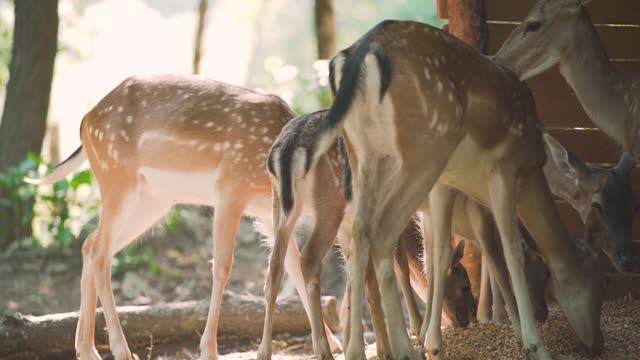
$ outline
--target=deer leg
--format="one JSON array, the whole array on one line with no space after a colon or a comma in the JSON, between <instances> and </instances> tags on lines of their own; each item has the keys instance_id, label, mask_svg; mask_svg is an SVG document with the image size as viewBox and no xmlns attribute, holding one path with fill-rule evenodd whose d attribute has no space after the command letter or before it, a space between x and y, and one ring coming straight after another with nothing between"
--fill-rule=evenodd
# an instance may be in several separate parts
<instances>
[{"instance_id":1,"label":"deer leg","mask_svg":"<svg viewBox=\"0 0 640 360\"><path fill-rule=\"evenodd\" d=\"M410 327L412 334L419 335L422 321L415 298L410 281L410 272L407 257L407 253L402 245L402 241L411 241L414 239L408 238L400 238L400 245L396 248L395 257L397 268L396 272L400 281L401 288L409 316Z\"/></svg>"},{"instance_id":2,"label":"deer leg","mask_svg":"<svg viewBox=\"0 0 640 360\"><path fill-rule=\"evenodd\" d=\"M201 359L206 360L217 359L218 355L217 350L217 332L221 307L223 291L231 273L237 229L245 206L244 202L240 202L235 199L234 194L217 195L215 203L213 227L213 283L209 311L205 328L200 341Z\"/></svg>"},{"instance_id":3,"label":"deer leg","mask_svg":"<svg viewBox=\"0 0 640 360\"><path fill-rule=\"evenodd\" d=\"M294 274L294 282L298 289L299 282L303 282L301 272L300 265L299 254L295 240L291 240L291 246L288 246L298 218L300 214L300 207L294 207L289 215L284 215L281 208L279 199L274 190L273 207L273 224L275 236L271 254L269 258L269 265L265 283L265 316L262 339L257 352L257 359L265 360L271 358L272 331L275 312L275 306L282 280L284 275L283 268L286 264L285 257L291 257L291 273ZM303 290L297 289L306 311L308 306L307 301L306 294Z\"/></svg>"},{"instance_id":4,"label":"deer leg","mask_svg":"<svg viewBox=\"0 0 640 360\"><path fill-rule=\"evenodd\" d=\"M388 359L392 357L388 334L385 327L384 316L381 303L380 291L372 261L370 261L366 274L366 293L370 308L371 318L375 334L377 355L379 359Z\"/></svg>"},{"instance_id":5,"label":"deer leg","mask_svg":"<svg viewBox=\"0 0 640 360\"><path fill-rule=\"evenodd\" d=\"M496 324L509 324L509 316L506 311L505 304L500 288L498 285L494 275L490 274L489 277L491 289L491 295L493 300L492 309L492 316L491 321ZM511 292L511 296L513 296Z\"/></svg>"},{"instance_id":6,"label":"deer leg","mask_svg":"<svg viewBox=\"0 0 640 360\"><path fill-rule=\"evenodd\" d=\"M478 306L477 316L479 323L486 323L490 322L491 318L491 309L492 295L490 285L490 278L486 256L482 254L481 267L481 275L480 290Z\"/></svg>"},{"instance_id":7,"label":"deer leg","mask_svg":"<svg viewBox=\"0 0 640 360\"><path fill-rule=\"evenodd\" d=\"M498 168L489 180L489 191L491 202L491 206L500 235L506 262L511 277L521 322L522 337L525 354L532 359L552 359L545 349L537 330L533 314L531 301L524 271L524 258L521 235L518 226L518 219L516 211L517 197L517 178L515 172Z\"/></svg>"},{"instance_id":8,"label":"deer leg","mask_svg":"<svg viewBox=\"0 0 640 360\"><path fill-rule=\"evenodd\" d=\"M115 301L111 284L111 259L116 253L139 236L158 220L172 206L151 196L147 196L139 192L124 194L119 198L113 197L103 199L100 223L94 238L95 242L89 244L86 249L90 269L93 273L95 289L102 306L109 338L110 348L115 359L133 359L117 315Z\"/></svg>"},{"instance_id":9,"label":"deer leg","mask_svg":"<svg viewBox=\"0 0 640 360\"><path fill-rule=\"evenodd\" d=\"M82 268L81 287L81 303L75 337L75 341L76 357L82 360L102 360L95 347L95 318L97 302L97 297L95 285L91 255L91 249L95 246L96 238L95 231L86 238L82 247L83 264Z\"/></svg>"},{"instance_id":10,"label":"deer leg","mask_svg":"<svg viewBox=\"0 0 640 360\"><path fill-rule=\"evenodd\" d=\"M425 214L423 217L423 226L424 232L423 247L424 251L423 258L423 266L427 280L427 285L425 301L425 311L422 324L420 331L419 341L423 344L425 343L427 331L429 326L429 322L431 318L431 314L433 299L433 294L434 290L433 285L434 272L433 263L433 225L430 217Z\"/></svg>"},{"instance_id":11,"label":"deer leg","mask_svg":"<svg viewBox=\"0 0 640 360\"><path fill-rule=\"evenodd\" d=\"M453 254L450 243L451 235L451 223L454 199L455 195L453 190L447 186L440 184L436 184L432 189L429 195L429 200L431 212L431 218L433 225L433 261L434 277L428 282L433 283L433 296L431 314L425 342L425 349L430 359L445 359L445 354L441 331L441 318L444 295L446 274L451 264Z\"/></svg>"},{"instance_id":12,"label":"deer leg","mask_svg":"<svg viewBox=\"0 0 640 360\"><path fill-rule=\"evenodd\" d=\"M476 203L474 202L469 204L466 210L472 226L472 230L483 255L483 261L487 260L488 267L490 278L497 285L497 289L493 293L493 300L495 305L497 301L504 299L505 305L503 305L511 321L515 336L521 341L520 321L516 304L508 274L509 274L500 242L501 242L499 234L495 226L495 222L491 213ZM497 310L492 310L494 318Z\"/></svg>"},{"instance_id":13,"label":"deer leg","mask_svg":"<svg viewBox=\"0 0 640 360\"><path fill-rule=\"evenodd\" d=\"M368 265L370 256L370 231L366 223L370 220L369 212L360 206L357 207L353 227L353 241L351 249L351 255L347 258L348 270L348 278L349 284L351 290L349 298L349 339L346 351L346 359L362 359L366 358L365 354L361 321L363 317L362 308L362 300L365 296L364 291L364 282L366 269Z\"/></svg>"},{"instance_id":14,"label":"deer leg","mask_svg":"<svg viewBox=\"0 0 640 360\"><path fill-rule=\"evenodd\" d=\"M348 346L350 334L350 315L349 306L351 294L351 287L347 277L347 279L345 288L345 292L343 298L343 303L341 304L340 313L341 322L343 330L343 347L345 350Z\"/></svg>"},{"instance_id":15,"label":"deer leg","mask_svg":"<svg viewBox=\"0 0 640 360\"><path fill-rule=\"evenodd\" d=\"M317 359L332 359L331 351L326 335L331 333L322 320L320 279L322 268L322 264L326 254L331 248L333 244L338 230L342 221L342 209L327 208L317 209L316 216L316 224L311 235L302 252L302 271L308 299L310 311L310 320L312 331L312 336L314 351ZM323 206L328 207L332 206L323 202ZM318 206L322 204L315 204Z\"/></svg>"}]
</instances>

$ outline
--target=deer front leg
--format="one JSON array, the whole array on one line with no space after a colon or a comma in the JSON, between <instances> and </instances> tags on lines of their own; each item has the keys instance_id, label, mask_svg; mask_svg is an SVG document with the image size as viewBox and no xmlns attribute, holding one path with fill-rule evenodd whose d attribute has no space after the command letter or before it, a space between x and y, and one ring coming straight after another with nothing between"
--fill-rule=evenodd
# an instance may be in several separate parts
<instances>
[{"instance_id":1,"label":"deer front leg","mask_svg":"<svg viewBox=\"0 0 640 360\"><path fill-rule=\"evenodd\" d=\"M223 292L230 275L232 267L235 242L237 230L244 208L244 204L235 200L233 194L227 194L230 195L215 202L216 206L214 211L213 234L213 283L209 311L206 326L201 338L200 347L202 360L213 360L218 358L217 345L217 332L221 307Z\"/></svg>"},{"instance_id":2,"label":"deer front leg","mask_svg":"<svg viewBox=\"0 0 640 360\"><path fill-rule=\"evenodd\" d=\"M489 191L493 213L500 235L505 258L514 289L519 315L521 321L523 348L525 354L531 359L551 359L550 355L545 349L536 327L528 288L524 271L524 256L522 246L522 240L518 226L518 219L516 211L517 197L517 181L516 172L499 168L494 172L489 180Z\"/></svg>"},{"instance_id":3,"label":"deer front leg","mask_svg":"<svg viewBox=\"0 0 640 360\"><path fill-rule=\"evenodd\" d=\"M482 254L481 267L481 278L479 299L478 303L477 318L480 323L486 323L490 322L491 318L491 308L492 296L490 284L490 278L486 256Z\"/></svg>"},{"instance_id":4,"label":"deer front leg","mask_svg":"<svg viewBox=\"0 0 640 360\"><path fill-rule=\"evenodd\" d=\"M422 325L420 329L419 341L423 344L425 343L427 331L429 326L429 322L431 318L431 313L433 300L434 286L433 277L434 279L433 256L433 225L430 216L423 214L423 227L424 231L423 246L424 252L422 262L423 260L423 266L427 280L427 285L425 301L425 310Z\"/></svg>"},{"instance_id":5,"label":"deer front leg","mask_svg":"<svg viewBox=\"0 0 640 360\"><path fill-rule=\"evenodd\" d=\"M489 277L493 302L492 307L492 316L491 321L496 324L509 324L509 317L506 311L505 304L503 297L502 292L499 287L494 275L490 274Z\"/></svg>"},{"instance_id":6,"label":"deer front leg","mask_svg":"<svg viewBox=\"0 0 640 360\"><path fill-rule=\"evenodd\" d=\"M452 260L452 251L450 243L451 235L451 222L453 211L453 206L455 194L453 190L447 186L437 183L432 189L429 196L433 234L433 278L429 279L429 283L433 283L433 296L432 305L428 329L424 346L429 359L436 359L441 360L445 359L445 351L442 338L441 327L441 318L445 286L446 275Z\"/></svg>"},{"instance_id":7,"label":"deer front leg","mask_svg":"<svg viewBox=\"0 0 640 360\"><path fill-rule=\"evenodd\" d=\"M419 335L422 321L415 298L410 281L410 272L407 257L408 255L402 243L404 241L414 241L414 238L406 238L402 237L395 253L395 257L397 268L396 274L397 273L403 295L407 308L411 332L415 335Z\"/></svg>"}]
</instances>

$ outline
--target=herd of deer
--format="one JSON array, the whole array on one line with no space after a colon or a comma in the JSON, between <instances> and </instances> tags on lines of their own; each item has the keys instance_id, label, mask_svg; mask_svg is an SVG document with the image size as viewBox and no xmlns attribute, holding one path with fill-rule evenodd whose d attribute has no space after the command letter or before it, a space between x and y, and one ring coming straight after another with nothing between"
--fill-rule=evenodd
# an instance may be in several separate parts
<instances>
[{"instance_id":1,"label":"herd of deer","mask_svg":"<svg viewBox=\"0 0 640 360\"><path fill-rule=\"evenodd\" d=\"M325 360L344 348L346 359L364 359L362 299L367 295L380 358L421 359L407 335L396 277L400 282L410 317L410 330L422 339L428 358L445 359L440 325L443 306L454 324L465 325L477 316L467 277L459 263L462 245L457 246L453 263L452 234L475 242L482 252L483 278L478 318L489 321L491 289L495 306L502 299L514 331L530 359L551 359L536 328L536 320L547 313L533 309L532 300L541 297L530 278L549 273L553 293L584 349L593 355L604 348L600 322L604 278L593 249L602 248L621 272L637 271L638 262L631 254L631 225L636 206L629 182L640 150L640 87L621 76L610 62L584 7L588 0L540 0L493 58L488 58L439 29L412 21L383 21L330 61L330 84L335 101L330 109L297 117L281 99L196 76L129 77L106 96L84 117L80 131L82 146L45 178L26 180L38 184L52 184L70 173L88 159L99 186L102 202L99 228L84 241L80 308L75 344L79 359L100 359L93 340L98 297L102 305L114 359L133 359L116 313L111 281L111 258L156 222L177 202L215 206L213 229L213 284L209 314L200 345L202 359L216 359L218 322L223 290L231 271L236 230L243 213L262 220L262 232L274 238L266 285L266 319L257 358L270 359L273 315L284 267L296 286L311 325L314 354ZM531 92L523 82L557 64L591 119L626 152L612 169L585 164L546 133L537 115ZM348 283L346 293L344 346L321 319L320 276L324 256L337 238L347 261ZM560 218L551 194L564 199L578 211L586 227L584 240L571 239ZM313 230L301 254L292 235L299 220L313 223ZM422 321L411 287L427 302ZM533 251L544 259L543 265L529 271Z\"/></svg>"}]
</instances>

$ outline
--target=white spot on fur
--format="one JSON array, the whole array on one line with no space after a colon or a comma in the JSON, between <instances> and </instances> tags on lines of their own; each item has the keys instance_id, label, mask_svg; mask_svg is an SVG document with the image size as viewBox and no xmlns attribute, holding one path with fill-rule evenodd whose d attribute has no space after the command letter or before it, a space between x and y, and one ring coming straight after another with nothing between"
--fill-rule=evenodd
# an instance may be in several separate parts
<instances>
[{"instance_id":1,"label":"white spot on fur","mask_svg":"<svg viewBox=\"0 0 640 360\"><path fill-rule=\"evenodd\" d=\"M120 136L126 141L128 142L130 139L127 133L123 130L120 131Z\"/></svg>"},{"instance_id":2,"label":"white spot on fur","mask_svg":"<svg viewBox=\"0 0 640 360\"><path fill-rule=\"evenodd\" d=\"M437 87L438 93L442 93L444 89L443 85L441 81L438 81L437 83Z\"/></svg>"},{"instance_id":3,"label":"white spot on fur","mask_svg":"<svg viewBox=\"0 0 640 360\"><path fill-rule=\"evenodd\" d=\"M243 144L240 142L238 142L234 144L234 149L239 149L243 148Z\"/></svg>"},{"instance_id":4,"label":"white spot on fur","mask_svg":"<svg viewBox=\"0 0 640 360\"><path fill-rule=\"evenodd\" d=\"M230 148L230 142L228 141L224 141L223 145L223 149L226 150Z\"/></svg>"},{"instance_id":5,"label":"white spot on fur","mask_svg":"<svg viewBox=\"0 0 640 360\"><path fill-rule=\"evenodd\" d=\"M193 122L191 122L195 125L199 124L201 122L198 120L193 120Z\"/></svg>"},{"instance_id":6,"label":"white spot on fur","mask_svg":"<svg viewBox=\"0 0 640 360\"><path fill-rule=\"evenodd\" d=\"M204 143L201 143L197 148L198 151L201 151L206 150L204 149L208 147L208 144Z\"/></svg>"},{"instance_id":7,"label":"white spot on fur","mask_svg":"<svg viewBox=\"0 0 640 360\"><path fill-rule=\"evenodd\" d=\"M147 101L146 100L142 100L141 102L141 106L144 107L148 106L147 105Z\"/></svg>"},{"instance_id":8,"label":"white spot on fur","mask_svg":"<svg viewBox=\"0 0 640 360\"><path fill-rule=\"evenodd\" d=\"M209 122L204 126L207 128L209 128L213 126L214 124L213 122Z\"/></svg>"},{"instance_id":9,"label":"white spot on fur","mask_svg":"<svg viewBox=\"0 0 640 360\"><path fill-rule=\"evenodd\" d=\"M128 115L126 118L126 122L127 124L131 124L133 120L133 119L132 115Z\"/></svg>"},{"instance_id":10,"label":"white spot on fur","mask_svg":"<svg viewBox=\"0 0 640 360\"><path fill-rule=\"evenodd\" d=\"M221 144L217 143L216 142L213 146L213 150L216 152L219 152L222 148Z\"/></svg>"},{"instance_id":11,"label":"white spot on fur","mask_svg":"<svg viewBox=\"0 0 640 360\"><path fill-rule=\"evenodd\" d=\"M431 75L430 71L426 66L424 69L425 77L428 79L426 80L431 80Z\"/></svg>"},{"instance_id":12,"label":"white spot on fur","mask_svg":"<svg viewBox=\"0 0 640 360\"><path fill-rule=\"evenodd\" d=\"M435 128L438 121L438 118L439 114L437 109L434 109L432 116L431 123L430 121L429 127L433 129L434 128Z\"/></svg>"},{"instance_id":13,"label":"white spot on fur","mask_svg":"<svg viewBox=\"0 0 640 360\"><path fill-rule=\"evenodd\" d=\"M122 106L118 106L117 111L117 112L122 113L124 111L124 107Z\"/></svg>"}]
</instances>

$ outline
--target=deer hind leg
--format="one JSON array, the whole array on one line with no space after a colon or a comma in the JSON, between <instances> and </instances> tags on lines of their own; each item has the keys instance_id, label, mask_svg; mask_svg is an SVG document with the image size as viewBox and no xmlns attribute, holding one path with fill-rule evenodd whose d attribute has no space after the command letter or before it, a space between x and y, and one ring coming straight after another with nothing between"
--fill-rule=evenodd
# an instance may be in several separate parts
<instances>
[{"instance_id":1,"label":"deer hind leg","mask_svg":"<svg viewBox=\"0 0 640 360\"><path fill-rule=\"evenodd\" d=\"M396 274L397 273L404 299L406 304L409 317L410 329L412 333L417 336L420 332L420 328L422 321L415 298L410 281L410 273L407 256L409 256L402 244L403 241L414 241L414 239L410 237L405 237L403 232L400 241L400 245L396 248L395 257L397 268ZM417 219L412 219L412 221L417 221Z\"/></svg>"},{"instance_id":2,"label":"deer hind leg","mask_svg":"<svg viewBox=\"0 0 640 360\"><path fill-rule=\"evenodd\" d=\"M482 255L481 266L481 272L480 291L478 305L477 316L479 323L486 323L490 322L492 313L491 308L492 296L490 284L490 278L487 260L485 255Z\"/></svg>"},{"instance_id":3,"label":"deer hind leg","mask_svg":"<svg viewBox=\"0 0 640 360\"><path fill-rule=\"evenodd\" d=\"M284 274L283 267L289 264L288 272L292 275L302 302L307 312L308 305L304 288L299 289L299 283L303 282L300 265L299 254L295 240L290 240L300 213L299 207L295 206L288 215L284 215L280 206L280 200L274 190L273 205L273 211L274 241L271 254L269 258L269 266L265 282L265 318L262 339L258 349L257 358L263 360L271 358L271 353L272 333L276 301ZM290 260L285 263L285 257Z\"/></svg>"},{"instance_id":4,"label":"deer hind leg","mask_svg":"<svg viewBox=\"0 0 640 360\"><path fill-rule=\"evenodd\" d=\"M213 280L211 297L209 311L205 329L202 335L200 345L201 355L200 359L207 360L217 359L217 332L221 307L223 292L231 272L233 260L233 255L237 231L246 202L240 201L234 193L217 194L215 203L213 227Z\"/></svg>"},{"instance_id":5,"label":"deer hind leg","mask_svg":"<svg viewBox=\"0 0 640 360\"><path fill-rule=\"evenodd\" d=\"M518 226L518 219L516 211L517 199L517 177L515 171L498 168L489 180L489 191L491 202L491 206L500 235L506 262L511 277L521 322L523 346L525 354L532 359L552 359L545 349L541 338L538 333L533 314L531 301L524 271L524 258L521 235Z\"/></svg>"},{"instance_id":6,"label":"deer hind leg","mask_svg":"<svg viewBox=\"0 0 640 360\"><path fill-rule=\"evenodd\" d=\"M376 345L377 357L380 359L388 359L392 358L391 347L389 341L389 337L385 327L384 316L382 308L380 289L377 281L376 274L372 261L369 261L366 273L366 294L370 309L371 319L374 330L376 341Z\"/></svg>"},{"instance_id":7,"label":"deer hind leg","mask_svg":"<svg viewBox=\"0 0 640 360\"><path fill-rule=\"evenodd\" d=\"M322 265L326 254L332 247L342 220L343 208L342 204L326 202L316 202L316 224L309 239L303 248L301 261L304 281L309 304L310 321L312 330L312 336L314 351L317 359L328 359L332 358L331 351L326 334L331 332L326 326L322 318L320 278L322 270Z\"/></svg>"},{"instance_id":8,"label":"deer hind leg","mask_svg":"<svg viewBox=\"0 0 640 360\"><path fill-rule=\"evenodd\" d=\"M78 324L76 339L76 345L81 358L92 358L95 354L87 353L88 344L93 344L93 332L95 316L96 294L100 300L102 306L109 337L110 348L115 359L133 359L129 349L117 315L115 301L111 284L111 259L118 251L134 240L158 220L172 205L142 192L124 193L120 190L111 192L109 197L104 196L103 201L100 222L97 231L88 238L83 246L83 275L82 280L81 317ZM91 334L90 338L84 334Z\"/></svg>"},{"instance_id":9,"label":"deer hind leg","mask_svg":"<svg viewBox=\"0 0 640 360\"><path fill-rule=\"evenodd\" d=\"M452 189L447 186L440 184L436 184L432 189L429 195L429 200L431 212L431 218L433 225L433 270L434 275L430 282L433 283L433 295L431 312L431 316L425 342L425 349L430 359L445 359L445 354L441 331L441 318L444 295L446 275L452 261L451 236L451 223L455 193Z\"/></svg>"},{"instance_id":10,"label":"deer hind leg","mask_svg":"<svg viewBox=\"0 0 640 360\"><path fill-rule=\"evenodd\" d=\"M95 318L97 302L97 297L92 263L90 250L94 245L96 241L96 233L94 232L85 239L82 249L83 261L81 283L81 302L79 316L75 337L75 342L76 356L81 360L100 360L101 358L95 347Z\"/></svg>"}]
</instances>

